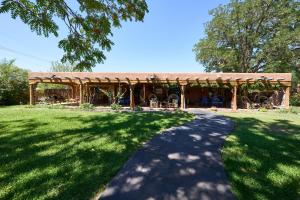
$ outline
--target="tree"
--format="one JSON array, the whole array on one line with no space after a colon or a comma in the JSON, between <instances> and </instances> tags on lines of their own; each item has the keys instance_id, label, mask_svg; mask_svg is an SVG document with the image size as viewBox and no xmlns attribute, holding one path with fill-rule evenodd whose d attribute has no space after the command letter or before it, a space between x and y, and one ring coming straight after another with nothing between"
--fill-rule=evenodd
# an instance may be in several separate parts
<instances>
[{"instance_id":1,"label":"tree","mask_svg":"<svg viewBox=\"0 0 300 200\"><path fill-rule=\"evenodd\" d=\"M206 37L202 39L195 45L193 50L196 54L196 60L204 65L206 71L227 72L289 72L293 71L299 78L300 74L300 64L299 60L300 54L300 3L295 0L246 0L242 1L236 0L232 0L229 4L220 6L210 11L213 18L206 24L205 29Z\"/></svg>"},{"instance_id":2,"label":"tree","mask_svg":"<svg viewBox=\"0 0 300 200\"><path fill-rule=\"evenodd\" d=\"M68 62L64 63L58 61L54 61L53 63L52 61L52 65L50 69L51 72L87 72L92 70L90 69L85 69L87 68L81 69L79 69L75 66L77 65L72 65L72 64Z\"/></svg>"},{"instance_id":3,"label":"tree","mask_svg":"<svg viewBox=\"0 0 300 200\"><path fill-rule=\"evenodd\" d=\"M12 105L16 104L25 103L28 101L28 92L29 88L28 77L28 71L24 69L19 68L14 64L15 60L7 60L3 59L5 60L0 61L0 105Z\"/></svg>"},{"instance_id":4,"label":"tree","mask_svg":"<svg viewBox=\"0 0 300 200\"><path fill-rule=\"evenodd\" d=\"M84 71L88 71L84 69L82 69L80 70L76 68L77 67L73 65L67 62L68 63L62 63L58 61L54 61L53 63L52 61L52 65L50 69L51 72L73 72ZM69 86L60 84L46 83L39 83L38 86L37 90L42 90L44 91L46 89L64 89L69 88Z\"/></svg>"},{"instance_id":5,"label":"tree","mask_svg":"<svg viewBox=\"0 0 300 200\"><path fill-rule=\"evenodd\" d=\"M71 64L67 62L68 63L62 63L58 61L54 61L56 62L52 62L52 65L50 69L51 72L72 72L81 71L77 69L76 66L74 66Z\"/></svg>"},{"instance_id":6,"label":"tree","mask_svg":"<svg viewBox=\"0 0 300 200\"><path fill-rule=\"evenodd\" d=\"M143 21L144 16L148 9L145 0L120 0L116 1L110 0L85 0L69 1L73 4L60 0L2 0L0 8L0 13L11 13L12 18L16 19L18 17L34 31L39 35L43 35L47 37L51 34L58 36L59 32L58 21L62 20L68 31L68 36L60 41L58 46L63 49L65 53L60 61L64 62L68 61L72 64L77 63L76 68L79 70L85 69L90 70L98 62L103 62L105 59L104 51L110 51L113 44L111 40L112 33L111 31L112 27L121 28L121 21Z\"/></svg>"}]
</instances>

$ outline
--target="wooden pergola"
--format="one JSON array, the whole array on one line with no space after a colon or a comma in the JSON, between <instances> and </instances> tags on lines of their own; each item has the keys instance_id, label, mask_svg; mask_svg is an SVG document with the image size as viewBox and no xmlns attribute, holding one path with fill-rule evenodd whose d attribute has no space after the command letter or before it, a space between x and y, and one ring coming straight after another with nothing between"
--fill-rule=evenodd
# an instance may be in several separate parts
<instances>
[{"instance_id":1,"label":"wooden pergola","mask_svg":"<svg viewBox=\"0 0 300 200\"><path fill-rule=\"evenodd\" d=\"M185 100L185 92L187 84L216 83L232 84L232 94L231 107L233 110L237 110L237 90L239 86L244 83L253 83L257 80L263 80L273 84L279 83L284 87L285 93L285 97L284 102L285 108L289 108L289 101L291 82L291 73L126 73L92 72L29 72L30 96L30 103L31 105L35 104L35 88L38 83L51 83L68 85L72 87L75 92L75 87L79 88L79 104L85 103L84 102L83 94L90 85L95 84L105 84L123 83L128 84L130 91L130 106L132 110L135 106L133 90L136 84L141 84L145 85L154 83L169 84L177 84L180 86L181 94L181 109L186 109Z\"/></svg>"}]
</instances>

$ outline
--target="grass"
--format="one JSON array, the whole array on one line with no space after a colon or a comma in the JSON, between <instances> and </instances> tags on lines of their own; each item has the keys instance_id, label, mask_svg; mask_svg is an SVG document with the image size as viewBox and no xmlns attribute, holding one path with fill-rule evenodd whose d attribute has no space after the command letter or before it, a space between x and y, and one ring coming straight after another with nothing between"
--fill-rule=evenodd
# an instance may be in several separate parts
<instances>
[{"instance_id":1,"label":"grass","mask_svg":"<svg viewBox=\"0 0 300 200\"><path fill-rule=\"evenodd\" d=\"M163 129L189 121L194 116L184 113L145 113L141 112L135 113L102 113L39 108L9 107L0 107L0 199L89 199L102 190L104 186L117 172L131 155L146 141Z\"/></svg>"},{"instance_id":2,"label":"grass","mask_svg":"<svg viewBox=\"0 0 300 200\"><path fill-rule=\"evenodd\" d=\"M288 200L293 200L300 199L300 114L276 112L274 111L268 111L266 112L242 113L225 113L223 114L233 119L236 123L236 129L226 140L225 145L222 151L222 156L225 164L225 168L228 174L234 192L238 200L254 199L267 200L283 199ZM299 108L294 108L294 110L299 110Z\"/></svg>"}]
</instances>

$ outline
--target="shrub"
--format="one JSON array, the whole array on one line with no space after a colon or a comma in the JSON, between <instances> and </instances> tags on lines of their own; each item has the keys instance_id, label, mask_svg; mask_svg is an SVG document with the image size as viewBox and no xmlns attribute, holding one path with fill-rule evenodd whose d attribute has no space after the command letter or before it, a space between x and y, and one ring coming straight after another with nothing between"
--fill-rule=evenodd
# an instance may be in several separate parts
<instances>
[{"instance_id":1,"label":"shrub","mask_svg":"<svg viewBox=\"0 0 300 200\"><path fill-rule=\"evenodd\" d=\"M279 113L285 113L285 114L289 112L289 110L282 108L280 110L279 108Z\"/></svg>"},{"instance_id":2,"label":"shrub","mask_svg":"<svg viewBox=\"0 0 300 200\"><path fill-rule=\"evenodd\" d=\"M263 107L258 110L261 112L267 112L269 110L267 108Z\"/></svg>"},{"instance_id":3,"label":"shrub","mask_svg":"<svg viewBox=\"0 0 300 200\"><path fill-rule=\"evenodd\" d=\"M28 79L28 71L24 69L19 68L14 64L14 60L3 60L1 61L0 62L0 105L7 105L26 104L28 101L29 86Z\"/></svg>"},{"instance_id":4,"label":"shrub","mask_svg":"<svg viewBox=\"0 0 300 200\"><path fill-rule=\"evenodd\" d=\"M300 106L300 93L297 93L295 94L290 97L290 105L295 106Z\"/></svg>"},{"instance_id":5,"label":"shrub","mask_svg":"<svg viewBox=\"0 0 300 200\"><path fill-rule=\"evenodd\" d=\"M299 112L296 108L292 107L289 109L289 112L295 114L299 113Z\"/></svg>"},{"instance_id":6,"label":"shrub","mask_svg":"<svg viewBox=\"0 0 300 200\"><path fill-rule=\"evenodd\" d=\"M138 106L134 108L136 109L134 110L139 111L143 111L143 108L140 106Z\"/></svg>"},{"instance_id":7,"label":"shrub","mask_svg":"<svg viewBox=\"0 0 300 200\"><path fill-rule=\"evenodd\" d=\"M92 104L88 103L84 103L80 105L80 109L87 110L94 110L95 108L96 107Z\"/></svg>"},{"instance_id":8,"label":"shrub","mask_svg":"<svg viewBox=\"0 0 300 200\"><path fill-rule=\"evenodd\" d=\"M65 105L57 104L55 105L48 105L47 108L50 109L65 109Z\"/></svg>"},{"instance_id":9,"label":"shrub","mask_svg":"<svg viewBox=\"0 0 300 200\"><path fill-rule=\"evenodd\" d=\"M292 107L288 109L284 109L284 108L279 110L279 113L285 114L289 113L296 114L300 113L300 109L298 108Z\"/></svg>"},{"instance_id":10,"label":"shrub","mask_svg":"<svg viewBox=\"0 0 300 200\"><path fill-rule=\"evenodd\" d=\"M123 108L122 107L120 104L114 103L112 104L111 105L111 109L115 111L119 111Z\"/></svg>"}]
</instances>

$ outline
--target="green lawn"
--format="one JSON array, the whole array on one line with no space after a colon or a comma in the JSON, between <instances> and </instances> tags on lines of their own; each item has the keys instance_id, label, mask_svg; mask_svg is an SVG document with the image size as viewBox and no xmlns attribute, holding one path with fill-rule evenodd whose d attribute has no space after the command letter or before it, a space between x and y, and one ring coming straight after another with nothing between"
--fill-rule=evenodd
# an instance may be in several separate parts
<instances>
[{"instance_id":1,"label":"green lawn","mask_svg":"<svg viewBox=\"0 0 300 200\"><path fill-rule=\"evenodd\" d=\"M236 122L236 129L227 139L224 147L222 151L222 156L225 163L225 167L228 174L235 194L239 200L260 199L277 200L293 200L300 199L300 115L289 113L281 113L273 111L269 111L264 113L260 112L248 113L224 113Z\"/></svg>"},{"instance_id":2,"label":"green lawn","mask_svg":"<svg viewBox=\"0 0 300 200\"><path fill-rule=\"evenodd\" d=\"M50 109L44 108L0 107L0 199L88 199L103 189L104 185L115 175L132 153L140 147L142 143L148 140L161 130L190 120L194 117L190 114L178 113L174 114L166 113L103 113Z\"/></svg>"}]
</instances>

